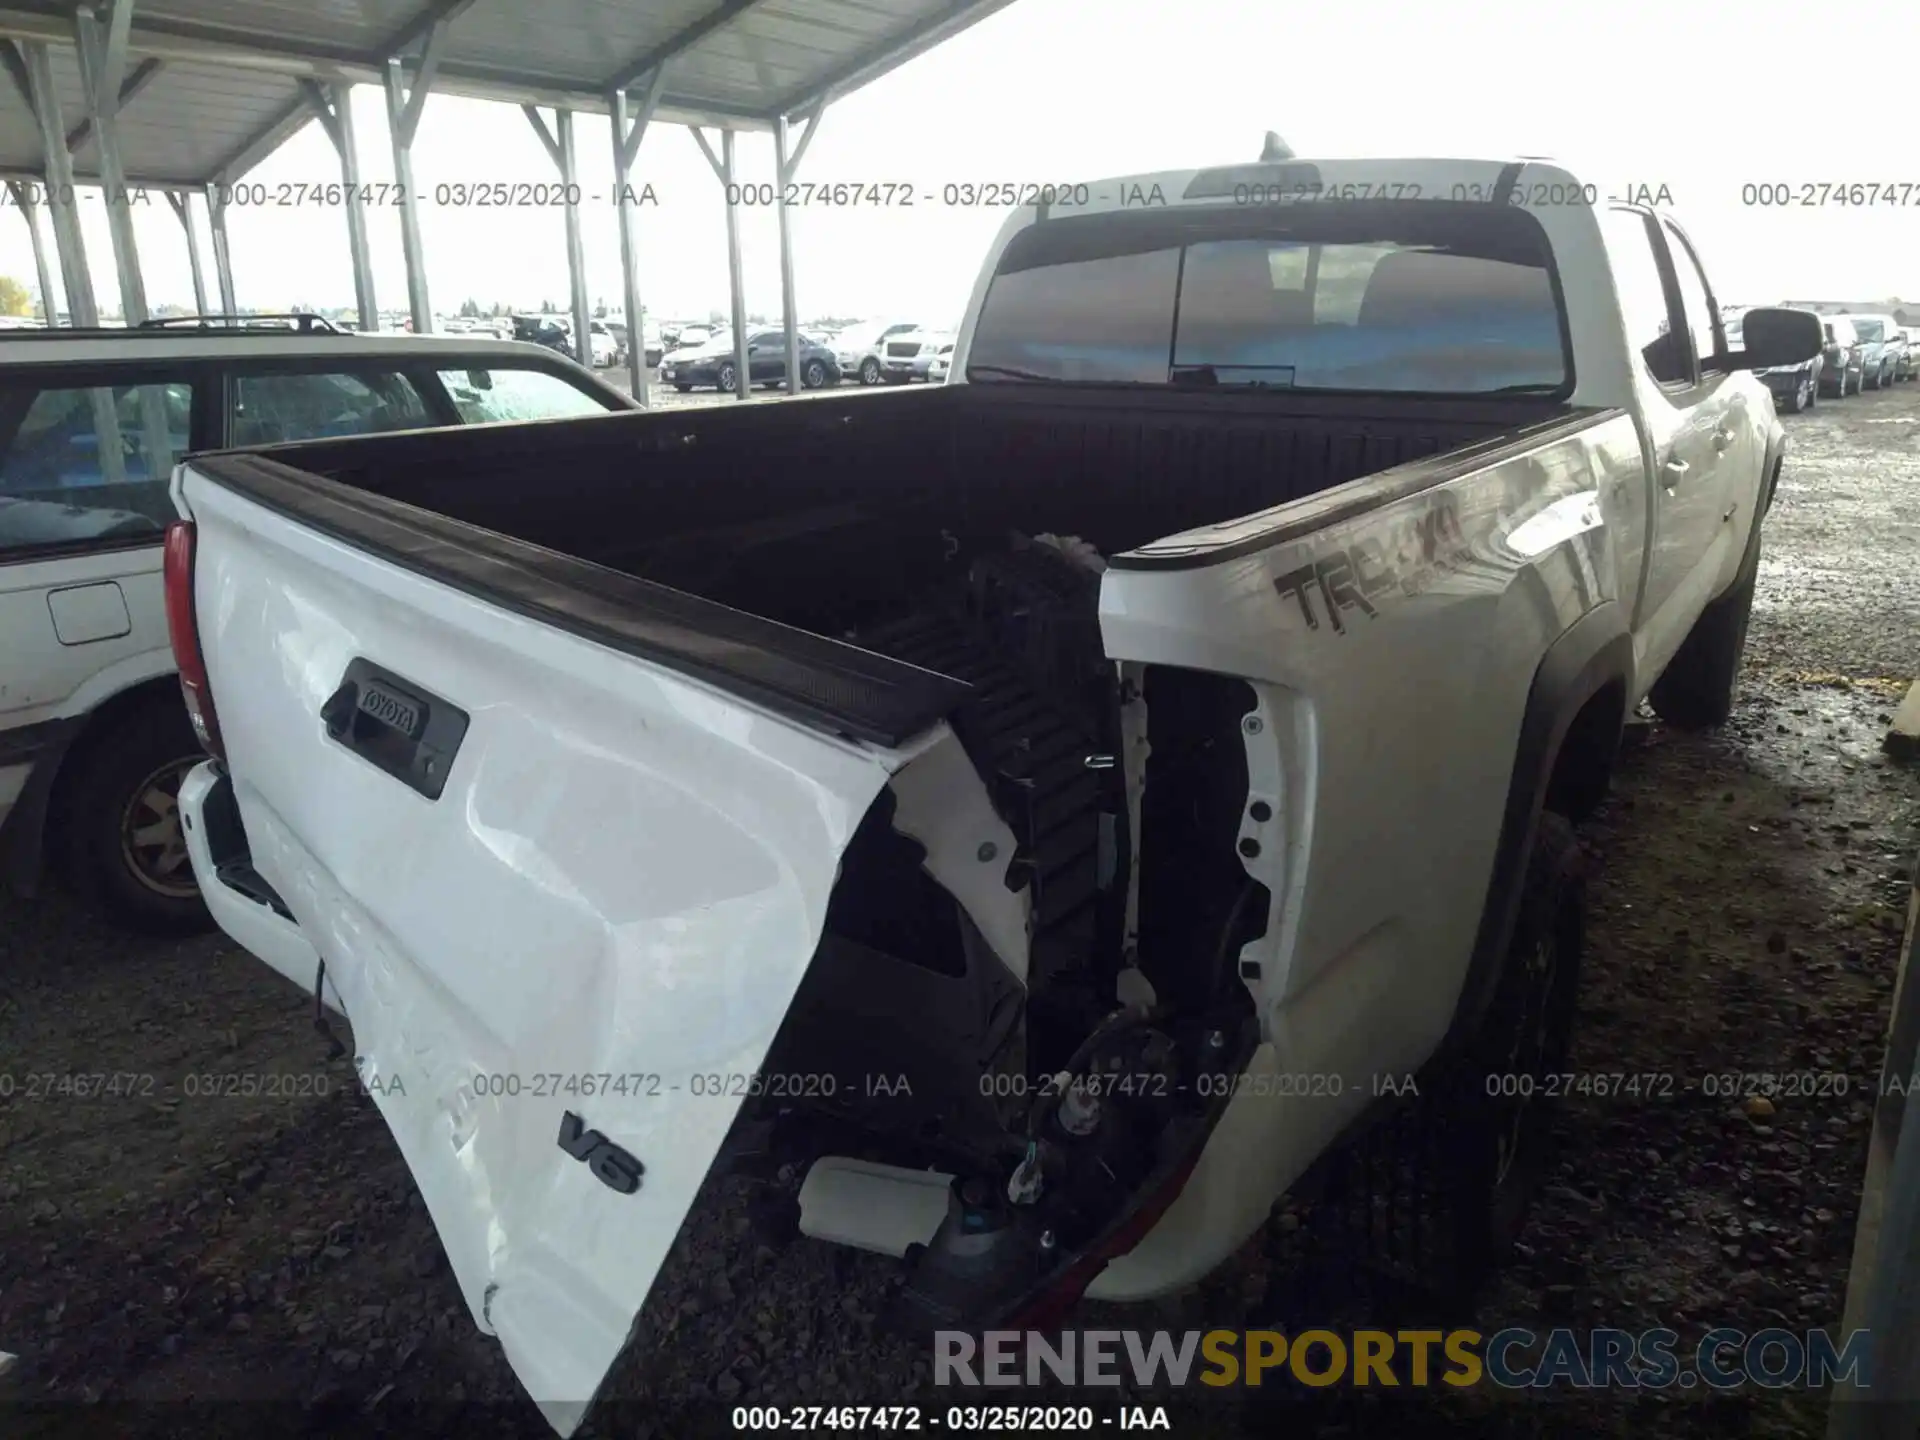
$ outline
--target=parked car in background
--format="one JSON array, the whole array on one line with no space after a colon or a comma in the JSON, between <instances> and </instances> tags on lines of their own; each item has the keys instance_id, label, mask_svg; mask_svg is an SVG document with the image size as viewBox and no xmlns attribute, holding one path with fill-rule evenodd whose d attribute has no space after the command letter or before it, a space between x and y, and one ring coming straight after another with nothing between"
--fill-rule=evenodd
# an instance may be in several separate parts
<instances>
[{"instance_id":1,"label":"parked car in background","mask_svg":"<svg viewBox=\"0 0 1920 1440\"><path fill-rule=\"evenodd\" d=\"M884 378L882 349L893 338L917 331L921 328L917 322L893 321L854 327L834 337L834 348L837 364L844 375L856 377L862 385L879 385Z\"/></svg>"},{"instance_id":2,"label":"parked car in background","mask_svg":"<svg viewBox=\"0 0 1920 1440\"><path fill-rule=\"evenodd\" d=\"M208 923L187 859L174 798L183 775L202 756L176 680L162 603L162 529L175 516L167 487L174 463L191 451L474 423L571 417L636 408L628 397L547 348L467 335L351 335L310 317L295 324L262 316L222 325L177 320L129 329L7 331L0 341L0 880L31 894L48 862L112 921L145 933L180 933Z\"/></svg>"},{"instance_id":3,"label":"parked car in background","mask_svg":"<svg viewBox=\"0 0 1920 1440\"><path fill-rule=\"evenodd\" d=\"M1903 381L1913 379L1920 370L1920 328L1910 327L1903 327L1902 332L1905 342L1901 356L1899 370L1896 378Z\"/></svg>"},{"instance_id":4,"label":"parked car in background","mask_svg":"<svg viewBox=\"0 0 1920 1440\"><path fill-rule=\"evenodd\" d=\"M1777 408L1788 413L1799 413L1816 405L1825 361L1823 355L1817 355L1796 365L1767 368L1754 372L1771 392ZM1723 315L1729 349L1739 350L1744 344L1741 316L1745 310L1731 315Z\"/></svg>"},{"instance_id":5,"label":"parked car in background","mask_svg":"<svg viewBox=\"0 0 1920 1440\"><path fill-rule=\"evenodd\" d=\"M707 346L722 332L713 327L701 325L689 325L680 327L667 347L667 354L679 350L689 350Z\"/></svg>"},{"instance_id":6,"label":"parked car in background","mask_svg":"<svg viewBox=\"0 0 1920 1440\"><path fill-rule=\"evenodd\" d=\"M536 344L563 354L570 354L570 337L559 317L541 314L521 314L512 316L513 339L526 343Z\"/></svg>"},{"instance_id":7,"label":"parked car in background","mask_svg":"<svg viewBox=\"0 0 1920 1440\"><path fill-rule=\"evenodd\" d=\"M929 383L940 384L945 383L949 377L952 355L954 348L953 342L949 342L941 346L929 363L927 379Z\"/></svg>"},{"instance_id":8,"label":"parked car in background","mask_svg":"<svg viewBox=\"0 0 1920 1440\"><path fill-rule=\"evenodd\" d=\"M884 380L891 385L928 380L931 363L944 344L950 350L955 337L952 332L917 329L892 336L884 343L881 361Z\"/></svg>"},{"instance_id":9,"label":"parked car in background","mask_svg":"<svg viewBox=\"0 0 1920 1440\"><path fill-rule=\"evenodd\" d=\"M619 344L609 329L605 321L594 319L590 321L588 357L594 369L612 367L619 352ZM572 321L570 317L563 322L567 339L568 353L577 360L581 358L580 350L574 340Z\"/></svg>"},{"instance_id":10,"label":"parked car in background","mask_svg":"<svg viewBox=\"0 0 1920 1440\"><path fill-rule=\"evenodd\" d=\"M661 363L660 378L683 394L699 387L711 387L724 392L735 388L737 359L731 335L723 332L703 346L671 352ZM759 330L748 335L749 382L754 385L784 383L787 374L785 333L780 330ZM803 388L814 389L840 382L841 372L833 352L812 337L800 336L800 377Z\"/></svg>"},{"instance_id":11,"label":"parked car in background","mask_svg":"<svg viewBox=\"0 0 1920 1440\"><path fill-rule=\"evenodd\" d=\"M1888 317L1885 329L1886 333L1884 361L1885 371L1884 386L1906 378L1910 372L1912 351L1907 332Z\"/></svg>"},{"instance_id":12,"label":"parked car in background","mask_svg":"<svg viewBox=\"0 0 1920 1440\"><path fill-rule=\"evenodd\" d=\"M1859 393L1863 379L1863 352L1851 319L1845 316L1823 316L1824 348L1820 394L1838 397Z\"/></svg>"},{"instance_id":13,"label":"parked car in background","mask_svg":"<svg viewBox=\"0 0 1920 1440\"><path fill-rule=\"evenodd\" d=\"M1902 332L1889 315L1852 313L1847 316L1857 334L1861 352L1862 388L1881 389L1890 383L1897 368L1899 355L1904 347Z\"/></svg>"}]
</instances>

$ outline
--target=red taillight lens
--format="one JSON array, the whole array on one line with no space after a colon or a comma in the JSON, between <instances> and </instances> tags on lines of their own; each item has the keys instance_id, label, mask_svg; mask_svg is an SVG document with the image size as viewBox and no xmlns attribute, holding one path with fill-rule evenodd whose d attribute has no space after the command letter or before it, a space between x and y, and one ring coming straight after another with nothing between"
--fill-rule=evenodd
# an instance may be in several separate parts
<instances>
[{"instance_id":1,"label":"red taillight lens","mask_svg":"<svg viewBox=\"0 0 1920 1440\"><path fill-rule=\"evenodd\" d=\"M174 521L166 528L164 546L164 596L171 646L186 707L197 738L210 755L224 759L224 751L198 635L194 604L195 525L190 521Z\"/></svg>"}]
</instances>

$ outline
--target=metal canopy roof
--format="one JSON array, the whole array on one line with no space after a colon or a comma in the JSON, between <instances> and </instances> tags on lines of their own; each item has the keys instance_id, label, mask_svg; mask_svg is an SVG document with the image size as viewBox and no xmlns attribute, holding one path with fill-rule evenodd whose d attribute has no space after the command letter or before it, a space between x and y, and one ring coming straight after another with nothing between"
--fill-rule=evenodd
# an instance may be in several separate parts
<instances>
[{"instance_id":1,"label":"metal canopy roof","mask_svg":"<svg viewBox=\"0 0 1920 1440\"><path fill-rule=\"evenodd\" d=\"M666 66L656 120L758 130L858 88L1006 5L1012 0L134 0L119 131L123 165L129 184L172 187L235 181L313 118L300 81L380 83L389 56L412 57L438 20L446 26L432 92L607 115L613 91L633 89ZM77 179L97 181L97 157L89 143L71 0L0 0L0 39L48 40ZM0 176L39 178L42 162L32 116L17 88L0 80Z\"/></svg>"}]
</instances>

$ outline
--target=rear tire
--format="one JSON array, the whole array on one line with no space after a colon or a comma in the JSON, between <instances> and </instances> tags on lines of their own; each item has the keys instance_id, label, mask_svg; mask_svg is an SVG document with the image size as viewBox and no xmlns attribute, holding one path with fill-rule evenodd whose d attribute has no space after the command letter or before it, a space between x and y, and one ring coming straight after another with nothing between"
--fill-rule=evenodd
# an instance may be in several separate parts
<instances>
[{"instance_id":1,"label":"rear tire","mask_svg":"<svg viewBox=\"0 0 1920 1440\"><path fill-rule=\"evenodd\" d=\"M146 703L111 722L70 762L79 766L62 783L59 853L67 881L77 894L118 926L157 937L187 935L211 929L213 922L200 894L187 856L177 803L178 786L188 770L205 758L180 701Z\"/></svg>"},{"instance_id":2,"label":"rear tire","mask_svg":"<svg viewBox=\"0 0 1920 1440\"><path fill-rule=\"evenodd\" d=\"M1804 376L1800 381L1796 390L1785 407L1788 413L1800 413L1809 408L1811 404L1810 392L1812 388L1811 382Z\"/></svg>"},{"instance_id":3,"label":"rear tire","mask_svg":"<svg viewBox=\"0 0 1920 1440\"><path fill-rule=\"evenodd\" d=\"M1649 694L1649 703L1662 720L1680 729L1708 729L1726 722L1732 711L1757 582L1764 508L1755 521L1754 534L1733 587L1706 607Z\"/></svg>"},{"instance_id":4,"label":"rear tire","mask_svg":"<svg viewBox=\"0 0 1920 1440\"><path fill-rule=\"evenodd\" d=\"M1324 1186L1314 1201L1307 1255L1359 1263L1360 1275L1339 1279L1334 1290L1351 1295L1362 1277L1446 1313L1459 1314L1511 1252L1552 1158L1551 1127L1558 1095L1549 1077L1564 1073L1573 1033L1584 932L1584 860L1567 817L1545 810L1538 819L1509 944L1484 1012L1462 1050L1434 1059L1416 1078L1411 1102L1386 1116L1333 1154Z\"/></svg>"},{"instance_id":5,"label":"rear tire","mask_svg":"<svg viewBox=\"0 0 1920 1440\"><path fill-rule=\"evenodd\" d=\"M1509 1257L1552 1158L1551 1129L1559 1098L1551 1078L1565 1071L1576 1019L1579 974L1584 948L1585 896L1584 859L1570 820L1549 810L1539 817L1514 929L1493 998L1469 1053L1465 1083L1451 1218L1459 1283L1471 1290ZM1522 1094L1505 1095L1509 1084Z\"/></svg>"},{"instance_id":6,"label":"rear tire","mask_svg":"<svg viewBox=\"0 0 1920 1440\"><path fill-rule=\"evenodd\" d=\"M868 357L861 362L858 373L859 383L866 386L878 385L882 379L882 373L878 360L872 357Z\"/></svg>"}]
</instances>

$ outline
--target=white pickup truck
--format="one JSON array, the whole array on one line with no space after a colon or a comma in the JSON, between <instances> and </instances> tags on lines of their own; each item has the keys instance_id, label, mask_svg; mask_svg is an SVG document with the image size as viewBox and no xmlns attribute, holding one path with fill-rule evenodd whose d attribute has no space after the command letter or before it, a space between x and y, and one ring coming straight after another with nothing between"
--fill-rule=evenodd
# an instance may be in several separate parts
<instances>
[{"instance_id":1,"label":"white pickup truck","mask_svg":"<svg viewBox=\"0 0 1920 1440\"><path fill-rule=\"evenodd\" d=\"M1681 230L1538 161L1285 161L1116 179L1009 218L975 287L947 386L771 405L340 441L195 457L177 472L166 581L180 676L212 756L181 789L195 873L228 933L351 1022L358 1067L413 1170L472 1310L559 1430L570 1431L604 1379L709 1171L751 1157L799 1160L802 1232L903 1257L906 1316L958 1328L1022 1322L1086 1295L1133 1300L1191 1283L1237 1251L1307 1167L1384 1103L1407 1073L1478 1075L1456 1093L1479 1118L1453 1157L1474 1199L1449 1222L1464 1254L1497 1255L1536 1171L1541 1113L1504 1074L1552 1072L1565 1057L1582 933L1572 825L1602 797L1624 718L1645 696L1674 724L1713 724L1730 711L1767 509L1787 442L1755 368L1800 362L1822 345L1816 316L1754 309L1729 354L1715 295Z\"/></svg>"}]
</instances>

